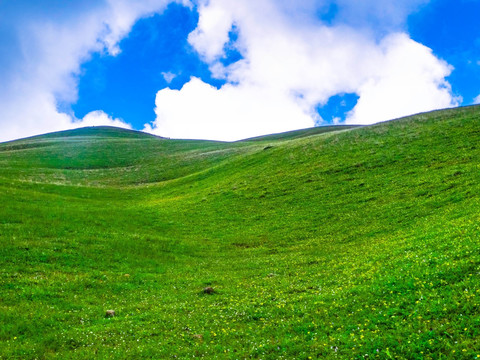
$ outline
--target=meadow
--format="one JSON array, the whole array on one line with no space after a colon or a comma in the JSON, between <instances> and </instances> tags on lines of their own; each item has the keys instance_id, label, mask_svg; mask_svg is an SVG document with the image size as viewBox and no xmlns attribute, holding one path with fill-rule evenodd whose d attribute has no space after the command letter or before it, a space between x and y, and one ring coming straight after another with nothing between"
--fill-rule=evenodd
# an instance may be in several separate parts
<instances>
[{"instance_id":1,"label":"meadow","mask_svg":"<svg viewBox=\"0 0 480 360\"><path fill-rule=\"evenodd\" d=\"M141 133L107 127L78 129L0 144L0 359L476 359L480 358L480 107L474 106L421 114L372 126L315 128L230 143L164 139ZM104 316L109 309L116 311L114 317ZM206 287L214 289L212 294L204 293Z\"/></svg>"}]
</instances>

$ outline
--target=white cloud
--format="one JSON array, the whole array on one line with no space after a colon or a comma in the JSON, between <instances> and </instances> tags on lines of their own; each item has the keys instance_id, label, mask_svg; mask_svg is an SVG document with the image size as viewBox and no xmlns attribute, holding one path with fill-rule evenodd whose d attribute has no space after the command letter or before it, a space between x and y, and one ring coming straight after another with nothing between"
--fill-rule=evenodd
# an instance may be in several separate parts
<instances>
[{"instance_id":1,"label":"white cloud","mask_svg":"<svg viewBox=\"0 0 480 360\"><path fill-rule=\"evenodd\" d=\"M36 135L52 131L68 129L71 127L71 116L58 112L55 106L55 98L51 93L34 90L29 90L28 87L22 95L23 99L16 94L7 97L3 96L0 101L0 141L4 141Z\"/></svg>"},{"instance_id":2,"label":"white cloud","mask_svg":"<svg viewBox=\"0 0 480 360\"><path fill-rule=\"evenodd\" d=\"M480 93L478 96L474 98L473 104L480 104Z\"/></svg>"},{"instance_id":3,"label":"white cloud","mask_svg":"<svg viewBox=\"0 0 480 360\"><path fill-rule=\"evenodd\" d=\"M0 77L2 81L0 92L0 141L70 128L81 123L73 115L63 113L58 110L58 102L72 103L77 100L77 84L80 64L88 59L92 52L105 51L114 56L119 50L117 44L130 30L132 26L138 19L163 10L172 0L146 0L141 2L133 0L83 1L73 1L55 5L46 3L37 9L34 2L20 0L10 4L0 4L1 23L7 24L8 30L1 28L9 37L1 40L12 50L10 61L4 61L8 66L0 68ZM55 7L55 12L52 16L49 6ZM190 4L187 0L178 0L179 3Z\"/></svg>"},{"instance_id":4,"label":"white cloud","mask_svg":"<svg viewBox=\"0 0 480 360\"><path fill-rule=\"evenodd\" d=\"M117 118L114 119L102 111L101 110L97 110L91 112L84 116L82 120L73 123L74 127L98 126L111 126L123 128L128 129L132 129L131 125L126 123L122 120Z\"/></svg>"},{"instance_id":5,"label":"white cloud","mask_svg":"<svg viewBox=\"0 0 480 360\"><path fill-rule=\"evenodd\" d=\"M176 90L166 89L159 91L156 98L156 109L157 119L155 129L148 125L144 130L148 132L158 133L170 138L190 138L220 140L235 140L254 136L260 133L271 133L309 127L313 125L311 117L305 114L300 107L292 103L288 95L271 89L248 84L240 86L226 85L219 90L212 86L207 84L196 78L192 78L180 91Z\"/></svg>"},{"instance_id":6,"label":"white cloud","mask_svg":"<svg viewBox=\"0 0 480 360\"><path fill-rule=\"evenodd\" d=\"M215 61L223 52L224 44L228 42L229 38L228 34L232 26L233 20L232 14L224 11L222 7L216 6L209 3L204 3L199 5L199 22L197 28L190 34L188 39L190 43L195 44L198 52L208 61Z\"/></svg>"},{"instance_id":7,"label":"white cloud","mask_svg":"<svg viewBox=\"0 0 480 360\"><path fill-rule=\"evenodd\" d=\"M319 1L309 0L304 3L300 14L291 10L295 8L292 1L254 0L237 1L231 0L201 1L199 26L189 35L189 42L209 64L214 76L228 80L227 84L217 90L195 78L179 91L162 90L157 94L156 105L157 120L147 129L159 135L184 138L203 138L231 140L249 136L309 126L320 120L315 110L318 104L325 104L331 96L341 93L356 93L361 97L348 118L349 123L372 123L417 112L458 105L459 99L454 97L445 78L452 70L448 64L434 56L430 49L412 40L405 34L396 30L405 20L408 14L426 1L412 0L395 5L376 0L361 2L350 0L342 1L338 20L331 25L322 23L312 15L319 6ZM238 30L238 38L235 46L245 59L226 67L221 63L232 26ZM377 24L370 28L354 27L349 14L356 14L370 24ZM379 40L375 34L375 26L391 31ZM300 15L304 21L298 21Z\"/></svg>"},{"instance_id":8,"label":"white cloud","mask_svg":"<svg viewBox=\"0 0 480 360\"><path fill-rule=\"evenodd\" d=\"M450 85L445 79L453 68L443 61L436 58L428 48L410 39L404 34L395 34L384 39L381 45L384 54L375 74L358 88L357 92L360 97L358 103L350 113L346 122L353 124L369 124L434 109L457 106L462 100L453 96Z\"/></svg>"}]
</instances>

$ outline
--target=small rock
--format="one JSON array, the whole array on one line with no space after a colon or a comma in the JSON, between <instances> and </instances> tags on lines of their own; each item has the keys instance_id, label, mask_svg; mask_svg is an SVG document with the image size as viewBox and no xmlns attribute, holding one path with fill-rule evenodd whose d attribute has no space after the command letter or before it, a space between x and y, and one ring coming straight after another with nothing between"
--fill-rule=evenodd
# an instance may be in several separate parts
<instances>
[{"instance_id":1,"label":"small rock","mask_svg":"<svg viewBox=\"0 0 480 360\"><path fill-rule=\"evenodd\" d=\"M110 318L115 316L115 311L113 310L107 310L106 313L105 317Z\"/></svg>"},{"instance_id":2,"label":"small rock","mask_svg":"<svg viewBox=\"0 0 480 360\"><path fill-rule=\"evenodd\" d=\"M201 341L203 341L203 335L201 334L194 334L192 337Z\"/></svg>"},{"instance_id":3,"label":"small rock","mask_svg":"<svg viewBox=\"0 0 480 360\"><path fill-rule=\"evenodd\" d=\"M203 291L205 294L209 294L210 295L214 293L216 291L211 287L207 287L203 289Z\"/></svg>"}]
</instances>

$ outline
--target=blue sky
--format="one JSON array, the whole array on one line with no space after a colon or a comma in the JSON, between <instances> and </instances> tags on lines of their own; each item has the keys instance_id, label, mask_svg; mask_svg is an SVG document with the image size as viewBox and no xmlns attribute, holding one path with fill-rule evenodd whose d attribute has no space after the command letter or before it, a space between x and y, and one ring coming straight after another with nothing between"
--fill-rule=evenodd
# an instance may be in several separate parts
<instances>
[{"instance_id":1,"label":"blue sky","mask_svg":"<svg viewBox=\"0 0 480 360\"><path fill-rule=\"evenodd\" d=\"M46 1L0 0L0 141L82 126L111 125L137 129L168 137L231 140L313 126L332 124L370 124L428 110L480 103L480 0L407 0L400 2L341 0L245 0L241 2L230 0L162 0Z\"/></svg>"},{"instance_id":2,"label":"blue sky","mask_svg":"<svg viewBox=\"0 0 480 360\"><path fill-rule=\"evenodd\" d=\"M431 48L437 56L445 60L455 68L448 80L452 84L453 90L463 98L462 104L467 105L472 104L474 100L480 93L480 26L478 21L480 14L480 0L462 0L458 1L446 0L438 0L425 7L416 14L410 16L408 24L408 31L413 39Z\"/></svg>"}]
</instances>

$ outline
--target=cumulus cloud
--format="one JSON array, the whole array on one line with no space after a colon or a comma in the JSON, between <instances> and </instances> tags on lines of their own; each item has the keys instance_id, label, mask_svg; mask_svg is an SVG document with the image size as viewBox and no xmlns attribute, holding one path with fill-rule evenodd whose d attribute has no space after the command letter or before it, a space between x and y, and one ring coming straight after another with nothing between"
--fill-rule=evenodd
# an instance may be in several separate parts
<instances>
[{"instance_id":1,"label":"cumulus cloud","mask_svg":"<svg viewBox=\"0 0 480 360\"><path fill-rule=\"evenodd\" d=\"M85 115L80 121L74 122L75 127L98 126L111 126L123 128L128 129L132 129L131 125L126 123L122 120L117 118L114 119L101 110L96 110L98 111L93 111Z\"/></svg>"},{"instance_id":2,"label":"cumulus cloud","mask_svg":"<svg viewBox=\"0 0 480 360\"><path fill-rule=\"evenodd\" d=\"M288 94L281 91L254 85L237 85L227 84L219 90L197 78L193 78L179 90L164 89L158 92L156 98L156 112L157 118L155 130L148 124L144 130L148 132L158 133L168 137L221 140L234 140L251 137L264 133L280 132L313 126L311 117L305 114L299 106L291 101Z\"/></svg>"},{"instance_id":3,"label":"cumulus cloud","mask_svg":"<svg viewBox=\"0 0 480 360\"><path fill-rule=\"evenodd\" d=\"M474 98L473 104L480 104L480 93L478 96Z\"/></svg>"},{"instance_id":4,"label":"cumulus cloud","mask_svg":"<svg viewBox=\"0 0 480 360\"><path fill-rule=\"evenodd\" d=\"M374 74L356 90L360 98L354 109L348 114L347 123L356 124L369 124L434 109L451 107L456 106L461 102L461 98L452 95L451 86L445 79L452 72L452 67L445 62L435 57L430 49L410 39L404 34L395 34L386 38L381 44L383 55Z\"/></svg>"},{"instance_id":5,"label":"cumulus cloud","mask_svg":"<svg viewBox=\"0 0 480 360\"><path fill-rule=\"evenodd\" d=\"M395 4L376 0L361 2L346 0L336 2L339 10L328 22L315 15L333 2L309 0L302 2L263 0L210 0L200 2L198 9L200 16L198 26L189 36L189 42L208 64L214 76L227 81L220 89L216 89L194 78L179 91L163 90L158 92L156 100L157 120L145 129L164 136L187 138L193 137L232 140L248 136L309 126L322 122L315 109L337 93L357 93L360 100L347 117L347 123L368 124L426 110L456 106L461 100L452 95L449 83L445 79L453 69L449 65L434 55L430 49L412 40L400 30L408 14L427 1L411 0ZM244 59L225 66L226 49L232 47L240 53ZM231 31L238 33L232 45ZM379 40L378 31L383 34Z\"/></svg>"},{"instance_id":6,"label":"cumulus cloud","mask_svg":"<svg viewBox=\"0 0 480 360\"><path fill-rule=\"evenodd\" d=\"M139 2L132 0L79 1L60 2L48 0L40 4L24 0L12 2L0 2L0 35L4 36L2 43L6 48L1 64L0 75L2 82L0 89L0 141L70 128L83 123L70 114L59 111L59 104L76 102L77 96L77 87L80 65L87 60L93 52L103 52L113 55L119 53L118 43L130 30L133 24L140 18L164 10L171 0L147 0ZM91 115L89 121L104 118ZM187 6L191 4L187 1L177 0Z\"/></svg>"}]
</instances>

